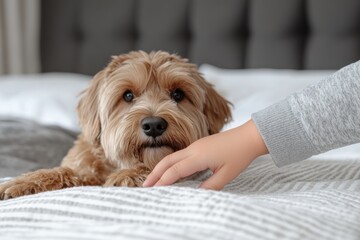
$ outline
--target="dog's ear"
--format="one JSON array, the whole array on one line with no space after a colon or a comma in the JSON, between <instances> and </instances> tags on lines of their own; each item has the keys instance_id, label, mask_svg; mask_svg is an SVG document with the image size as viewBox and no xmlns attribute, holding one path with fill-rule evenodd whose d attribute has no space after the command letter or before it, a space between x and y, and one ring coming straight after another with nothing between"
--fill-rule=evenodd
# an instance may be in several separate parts
<instances>
[{"instance_id":1,"label":"dog's ear","mask_svg":"<svg viewBox=\"0 0 360 240\"><path fill-rule=\"evenodd\" d=\"M85 138L89 143L93 144L98 142L101 130L101 126L99 112L99 87L102 81L105 76L105 72L106 71L102 70L94 76L94 77L91 81L90 85L87 89L82 92L77 108L78 115L81 127L82 127L82 132Z\"/></svg>"},{"instance_id":2,"label":"dog's ear","mask_svg":"<svg viewBox=\"0 0 360 240\"><path fill-rule=\"evenodd\" d=\"M203 83L205 87L206 95L204 109L204 114L207 116L209 124L209 134L214 134L219 132L225 124L231 120L231 113L230 106L231 104L218 93L215 90L212 85L204 81Z\"/></svg>"},{"instance_id":3,"label":"dog's ear","mask_svg":"<svg viewBox=\"0 0 360 240\"><path fill-rule=\"evenodd\" d=\"M99 112L99 92L101 83L105 77L110 75L113 71L120 67L123 62L130 58L131 54L121 54L123 55L113 56L112 61L101 71L97 73L91 81L90 86L86 90L82 92L77 108L78 115L80 123L84 137L92 144L97 143L99 139L101 131L101 124Z\"/></svg>"}]
</instances>

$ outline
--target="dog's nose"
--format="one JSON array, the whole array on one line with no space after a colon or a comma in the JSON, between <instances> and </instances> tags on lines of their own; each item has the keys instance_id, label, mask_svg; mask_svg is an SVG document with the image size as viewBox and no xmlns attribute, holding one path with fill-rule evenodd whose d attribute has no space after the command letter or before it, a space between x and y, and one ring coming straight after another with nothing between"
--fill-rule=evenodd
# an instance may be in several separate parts
<instances>
[{"instance_id":1,"label":"dog's nose","mask_svg":"<svg viewBox=\"0 0 360 240\"><path fill-rule=\"evenodd\" d=\"M154 138L161 135L166 131L168 124L163 118L159 117L145 117L141 122L142 128L144 132L147 136L151 136Z\"/></svg>"}]
</instances>

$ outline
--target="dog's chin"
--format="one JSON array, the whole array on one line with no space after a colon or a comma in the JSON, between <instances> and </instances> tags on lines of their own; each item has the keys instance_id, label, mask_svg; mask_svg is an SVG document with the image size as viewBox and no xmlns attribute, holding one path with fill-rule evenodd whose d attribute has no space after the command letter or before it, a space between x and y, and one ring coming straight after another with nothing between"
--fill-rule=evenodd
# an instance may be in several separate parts
<instances>
[{"instance_id":1,"label":"dog's chin","mask_svg":"<svg viewBox=\"0 0 360 240\"><path fill-rule=\"evenodd\" d=\"M147 146L143 148L143 150L142 155L144 164L150 168L151 169L153 169L158 162L168 155L174 152L174 148L168 145L160 145L156 146Z\"/></svg>"}]
</instances>

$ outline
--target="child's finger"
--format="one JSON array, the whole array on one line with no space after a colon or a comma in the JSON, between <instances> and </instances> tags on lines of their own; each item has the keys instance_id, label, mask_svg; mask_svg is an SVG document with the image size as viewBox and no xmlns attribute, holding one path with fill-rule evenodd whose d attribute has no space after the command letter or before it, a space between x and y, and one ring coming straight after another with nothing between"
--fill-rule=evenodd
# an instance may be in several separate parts
<instances>
[{"instance_id":1,"label":"child's finger","mask_svg":"<svg viewBox=\"0 0 360 240\"><path fill-rule=\"evenodd\" d=\"M194 161L194 159L190 157L178 162L167 169L159 179L154 186L158 186L169 185L174 183L178 180L185 177L189 176L194 173L200 171L205 170L206 166L205 165L200 163L200 161Z\"/></svg>"},{"instance_id":2,"label":"child's finger","mask_svg":"<svg viewBox=\"0 0 360 240\"><path fill-rule=\"evenodd\" d=\"M160 178L167 169L179 161L180 161L186 156L186 152L184 148L183 150L178 151L169 155L164 158L159 162L148 176L144 182L142 187L149 187L154 185Z\"/></svg>"},{"instance_id":3,"label":"child's finger","mask_svg":"<svg viewBox=\"0 0 360 240\"><path fill-rule=\"evenodd\" d=\"M200 185L200 188L215 190L219 190L223 189L224 186L234 179L237 175L236 173L232 173L234 172L230 169L225 168L227 167L223 167L220 169L209 178Z\"/></svg>"}]
</instances>

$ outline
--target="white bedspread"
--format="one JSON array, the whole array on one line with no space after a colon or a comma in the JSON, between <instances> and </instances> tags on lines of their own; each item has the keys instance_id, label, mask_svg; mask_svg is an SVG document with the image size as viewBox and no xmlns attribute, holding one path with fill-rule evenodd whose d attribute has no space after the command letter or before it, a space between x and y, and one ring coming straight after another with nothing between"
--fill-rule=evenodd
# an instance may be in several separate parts
<instances>
[{"instance_id":1,"label":"white bedspread","mask_svg":"<svg viewBox=\"0 0 360 240\"><path fill-rule=\"evenodd\" d=\"M149 239L301 239L360 239L360 159L340 159L336 160L314 159L280 169L275 167L270 159L264 158L255 161L248 169L222 191L218 192L196 189L201 180L179 183L175 186L150 188L121 188L79 187L44 193L0 202L0 239Z\"/></svg>"}]
</instances>

